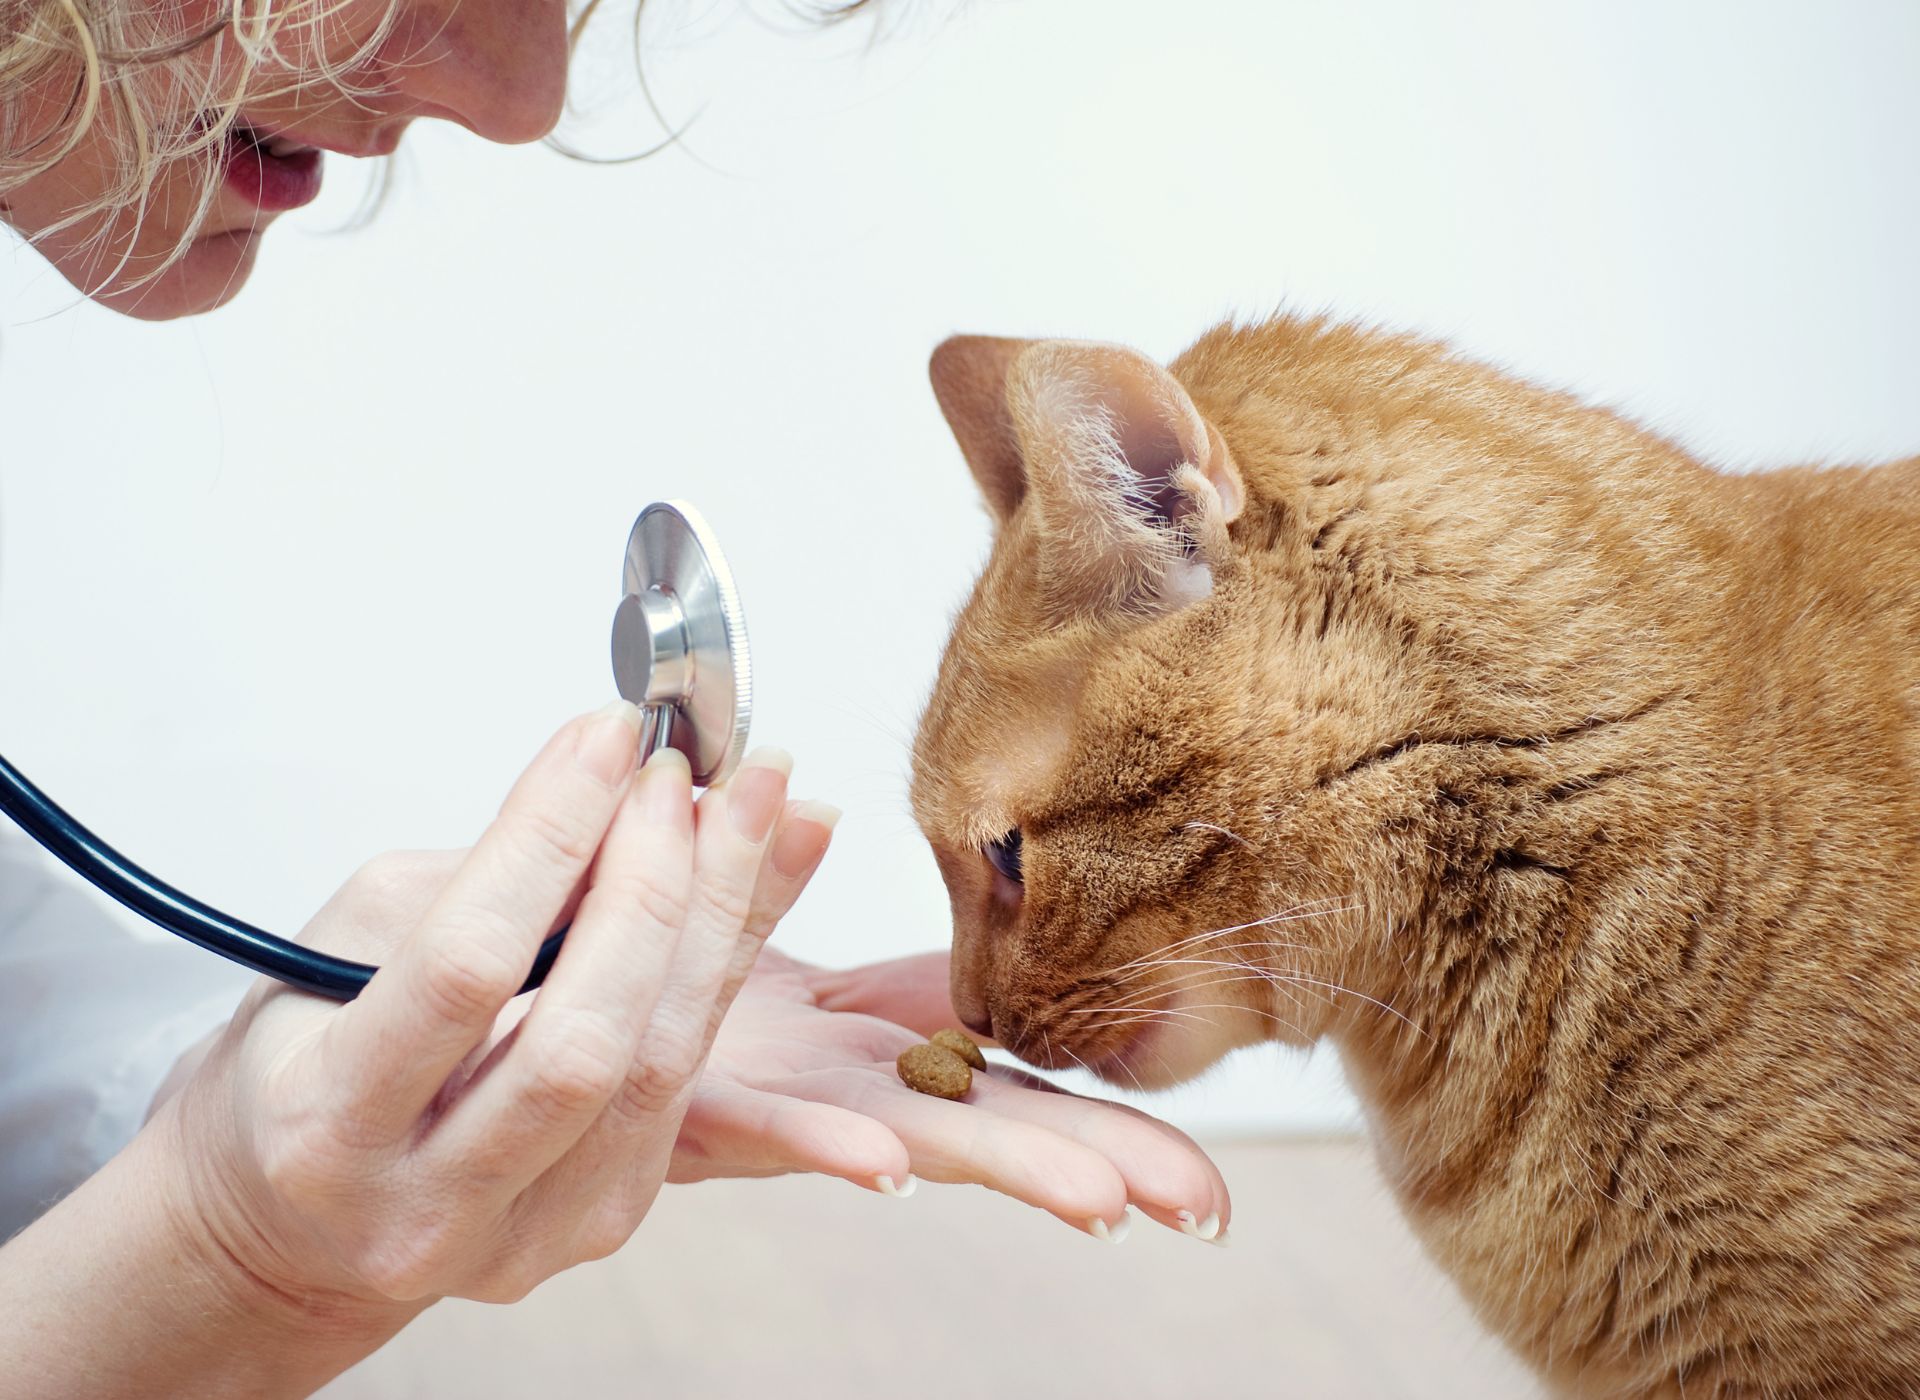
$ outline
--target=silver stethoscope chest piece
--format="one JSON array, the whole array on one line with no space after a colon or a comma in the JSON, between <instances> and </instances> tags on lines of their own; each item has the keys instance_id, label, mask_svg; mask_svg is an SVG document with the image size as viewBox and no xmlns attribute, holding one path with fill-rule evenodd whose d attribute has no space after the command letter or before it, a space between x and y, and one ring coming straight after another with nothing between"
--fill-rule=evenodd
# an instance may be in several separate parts
<instances>
[{"instance_id":1,"label":"silver stethoscope chest piece","mask_svg":"<svg viewBox=\"0 0 1920 1400\"><path fill-rule=\"evenodd\" d=\"M705 787L725 779L743 757L750 718L751 687L744 619L734 583L710 531L696 511L680 501L648 505L633 527L625 553L623 599L615 616L612 642L613 665L620 694L642 707L645 719L640 737L643 758L671 746L687 755L695 781ZM379 969L297 943L232 917L155 878L88 830L0 757L0 810L62 862L126 908L219 955L308 992L338 1000L351 1000L374 979ZM531 961L521 990L540 986L563 946L564 929L549 934Z\"/></svg>"},{"instance_id":2,"label":"silver stethoscope chest piece","mask_svg":"<svg viewBox=\"0 0 1920 1400\"><path fill-rule=\"evenodd\" d=\"M619 693L645 711L640 759L671 745L689 759L695 783L705 786L724 780L744 755L751 712L751 680L744 617L732 576L705 520L686 502L672 501L650 504L635 522L626 547L623 580L625 594L615 614L612 636L612 662Z\"/></svg>"}]
</instances>

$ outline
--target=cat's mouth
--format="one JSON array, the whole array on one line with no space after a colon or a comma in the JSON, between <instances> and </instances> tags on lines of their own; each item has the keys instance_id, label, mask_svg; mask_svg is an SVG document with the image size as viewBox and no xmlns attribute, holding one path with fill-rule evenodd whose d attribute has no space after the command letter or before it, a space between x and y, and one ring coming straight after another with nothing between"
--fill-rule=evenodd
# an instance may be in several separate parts
<instances>
[{"instance_id":1,"label":"cat's mouth","mask_svg":"<svg viewBox=\"0 0 1920 1400\"><path fill-rule=\"evenodd\" d=\"M1151 1090L1167 1088L1197 1076L1235 1048L1270 1038L1266 1027L1271 1013L1253 1004L1243 989L1214 988L1197 997L1183 984L1172 982L1146 987L1116 1001L1116 989L1096 983L1044 1000L1023 1014L1002 1004L994 1006L993 1031L1003 1046L1029 1063L1046 1070L1085 1069L1113 1086Z\"/></svg>"},{"instance_id":2,"label":"cat's mouth","mask_svg":"<svg viewBox=\"0 0 1920 1400\"><path fill-rule=\"evenodd\" d=\"M1152 1034L1152 1027L1119 1035L1104 1033L1077 1035L1056 1026L1033 1026L1016 1036L999 1035L1002 1045L1023 1060L1037 1068L1049 1070L1085 1069L1107 1079L1117 1074L1124 1078L1127 1066L1141 1054L1141 1048Z\"/></svg>"},{"instance_id":3,"label":"cat's mouth","mask_svg":"<svg viewBox=\"0 0 1920 1400\"><path fill-rule=\"evenodd\" d=\"M1000 1034L1001 1044L1025 1061L1043 1070L1085 1070L1113 1086L1159 1089L1178 1082L1197 1070L1180 1067L1185 1057L1169 1042L1179 1039L1165 1020L1144 1021L1123 1012L1113 1013L1117 1020L1109 1021L1095 1013L1078 1025L1068 1024L1077 1008L1070 1008L1058 1015L1027 1023L1017 1035Z\"/></svg>"},{"instance_id":4,"label":"cat's mouth","mask_svg":"<svg viewBox=\"0 0 1920 1400\"><path fill-rule=\"evenodd\" d=\"M1100 1078L1112 1084L1144 1085L1152 1074L1153 1042L1162 1034L1163 1026L1148 1026L1132 1033L1116 1047L1087 1061L1087 1067Z\"/></svg>"}]
</instances>

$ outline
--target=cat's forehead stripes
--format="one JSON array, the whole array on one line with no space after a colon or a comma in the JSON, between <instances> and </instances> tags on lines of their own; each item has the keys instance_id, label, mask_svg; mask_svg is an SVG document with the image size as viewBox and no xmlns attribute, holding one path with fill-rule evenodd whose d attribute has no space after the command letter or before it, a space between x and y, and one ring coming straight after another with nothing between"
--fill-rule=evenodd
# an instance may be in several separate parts
<instances>
[{"instance_id":1,"label":"cat's forehead stripes","mask_svg":"<svg viewBox=\"0 0 1920 1400\"><path fill-rule=\"evenodd\" d=\"M1028 822L1033 833L1089 820L1135 817L1165 806L1185 810L1211 766L1202 756L1169 749L1166 762L1150 770L1136 767L1108 767L1059 787L1047 803Z\"/></svg>"},{"instance_id":2,"label":"cat's forehead stripes","mask_svg":"<svg viewBox=\"0 0 1920 1400\"><path fill-rule=\"evenodd\" d=\"M959 849L976 849L1018 825L1057 783L1070 754L1073 722L1087 671L1084 639L1014 628L978 595L957 625L967 645L953 647L945 658L917 740L913 801L922 825Z\"/></svg>"},{"instance_id":3,"label":"cat's forehead stripes","mask_svg":"<svg viewBox=\"0 0 1920 1400\"><path fill-rule=\"evenodd\" d=\"M1134 815L1189 792L1211 770L1213 755L1194 748L1194 737L1206 729L1186 713L1198 688L1192 654L1205 652L1206 642L1167 620L1149 629L1037 628L1030 620L1021 623L984 587L960 619L920 734L915 799L922 822L957 848L979 847L1018 825L1030 834L1061 824Z\"/></svg>"},{"instance_id":4,"label":"cat's forehead stripes","mask_svg":"<svg viewBox=\"0 0 1920 1400\"><path fill-rule=\"evenodd\" d=\"M969 845L982 845L1000 838L1010 829L1023 824L1041 795L1053 787L1070 751L1070 734L1065 724L1026 727L1023 732L1008 735L998 751L985 753L968 766L969 798L964 836Z\"/></svg>"}]
</instances>

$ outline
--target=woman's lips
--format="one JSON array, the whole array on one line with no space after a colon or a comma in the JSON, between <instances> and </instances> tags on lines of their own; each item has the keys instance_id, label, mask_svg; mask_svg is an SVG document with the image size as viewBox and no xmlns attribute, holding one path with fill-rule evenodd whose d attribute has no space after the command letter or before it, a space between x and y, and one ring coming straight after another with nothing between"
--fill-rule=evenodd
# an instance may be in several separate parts
<instances>
[{"instance_id":1,"label":"woman's lips","mask_svg":"<svg viewBox=\"0 0 1920 1400\"><path fill-rule=\"evenodd\" d=\"M226 188L262 212L281 212L301 207L315 199L321 190L323 154L318 148L298 145L237 125L227 136L225 176Z\"/></svg>"}]
</instances>

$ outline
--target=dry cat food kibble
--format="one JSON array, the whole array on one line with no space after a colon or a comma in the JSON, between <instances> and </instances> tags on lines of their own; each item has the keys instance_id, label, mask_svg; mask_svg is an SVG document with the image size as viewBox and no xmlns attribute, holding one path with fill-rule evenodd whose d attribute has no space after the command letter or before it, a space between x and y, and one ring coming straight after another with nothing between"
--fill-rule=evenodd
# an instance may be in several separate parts
<instances>
[{"instance_id":1,"label":"dry cat food kibble","mask_svg":"<svg viewBox=\"0 0 1920 1400\"><path fill-rule=\"evenodd\" d=\"M944 1029L935 1033L930 1039L931 1044L947 1049L965 1061L974 1069L985 1072L987 1063L979 1046L961 1031Z\"/></svg>"},{"instance_id":2,"label":"dry cat food kibble","mask_svg":"<svg viewBox=\"0 0 1920 1400\"><path fill-rule=\"evenodd\" d=\"M960 1100L970 1091L972 1072L967 1063L952 1051L940 1045L929 1043L911 1047L897 1056L896 1067L900 1078L910 1088L921 1093L952 1100Z\"/></svg>"}]
</instances>

